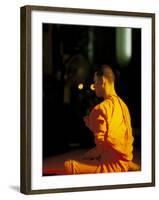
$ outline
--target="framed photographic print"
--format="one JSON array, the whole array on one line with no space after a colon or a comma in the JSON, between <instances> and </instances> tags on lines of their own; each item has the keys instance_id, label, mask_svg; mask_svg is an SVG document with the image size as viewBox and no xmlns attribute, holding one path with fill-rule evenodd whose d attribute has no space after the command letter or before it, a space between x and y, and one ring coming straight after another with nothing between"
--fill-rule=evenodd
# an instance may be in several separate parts
<instances>
[{"instance_id":1,"label":"framed photographic print","mask_svg":"<svg viewBox=\"0 0 159 200\"><path fill-rule=\"evenodd\" d=\"M67 192L93 190L100 190L121 188L155 186L155 13L142 13L114 11L34 6L23 6L21 10L21 192L25 194L33 194L59 192Z\"/></svg>"}]
</instances>

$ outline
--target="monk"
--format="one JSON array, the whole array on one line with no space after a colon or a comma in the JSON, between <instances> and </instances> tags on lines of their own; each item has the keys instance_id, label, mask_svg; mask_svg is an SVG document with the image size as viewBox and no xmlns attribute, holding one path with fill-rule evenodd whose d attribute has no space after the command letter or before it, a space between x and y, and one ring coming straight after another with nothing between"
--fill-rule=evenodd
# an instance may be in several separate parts
<instances>
[{"instance_id":1,"label":"monk","mask_svg":"<svg viewBox=\"0 0 159 200\"><path fill-rule=\"evenodd\" d=\"M65 170L65 174L77 174L98 173L121 172L128 172L130 164L133 158L133 153L132 155L133 147L133 140L130 114L127 105L123 101L117 94L115 90L115 74L110 66L106 65L102 65L100 69L95 73L94 78L94 86L95 92L97 97L102 97L103 101L99 104L94 107L88 116L84 117L84 121L87 127L91 130L94 135L95 144L96 146L85 154L82 159L74 160L68 160L64 162Z\"/></svg>"}]
</instances>

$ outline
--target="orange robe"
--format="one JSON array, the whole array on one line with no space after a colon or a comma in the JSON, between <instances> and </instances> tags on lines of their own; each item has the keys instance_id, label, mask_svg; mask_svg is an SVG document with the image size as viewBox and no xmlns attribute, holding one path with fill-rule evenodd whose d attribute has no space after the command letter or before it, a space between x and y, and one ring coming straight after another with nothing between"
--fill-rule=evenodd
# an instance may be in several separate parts
<instances>
[{"instance_id":1,"label":"orange robe","mask_svg":"<svg viewBox=\"0 0 159 200\"><path fill-rule=\"evenodd\" d=\"M65 162L65 170L67 174L77 174L96 173L117 172L121 172L128 171L129 166L129 162L131 161L133 157L132 153L133 147L133 140L130 115L127 107L125 103L117 96L112 96L110 97L94 107L90 114L88 118L88 125L90 129L94 135L96 147L92 149L85 154L82 159L76 160L69 160Z\"/></svg>"}]
</instances>

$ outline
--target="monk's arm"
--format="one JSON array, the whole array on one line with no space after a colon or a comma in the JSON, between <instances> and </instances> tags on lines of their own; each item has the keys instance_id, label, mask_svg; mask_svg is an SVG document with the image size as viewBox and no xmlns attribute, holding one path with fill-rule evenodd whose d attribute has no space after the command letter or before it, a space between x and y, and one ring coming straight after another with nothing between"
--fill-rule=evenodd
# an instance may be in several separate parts
<instances>
[{"instance_id":1,"label":"monk's arm","mask_svg":"<svg viewBox=\"0 0 159 200\"><path fill-rule=\"evenodd\" d=\"M97 132L99 133L94 133L95 139L96 149L98 154L101 155L104 149L105 137L105 132Z\"/></svg>"}]
</instances>

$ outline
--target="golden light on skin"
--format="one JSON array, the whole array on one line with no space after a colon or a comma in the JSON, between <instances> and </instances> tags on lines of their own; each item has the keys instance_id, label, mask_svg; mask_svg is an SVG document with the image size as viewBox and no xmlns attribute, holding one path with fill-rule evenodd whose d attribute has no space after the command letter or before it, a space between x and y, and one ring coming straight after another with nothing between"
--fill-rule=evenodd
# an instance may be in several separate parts
<instances>
[{"instance_id":1,"label":"golden light on skin","mask_svg":"<svg viewBox=\"0 0 159 200\"><path fill-rule=\"evenodd\" d=\"M78 83L78 89L81 90L82 90L84 86L81 82L79 85Z\"/></svg>"},{"instance_id":2,"label":"golden light on skin","mask_svg":"<svg viewBox=\"0 0 159 200\"><path fill-rule=\"evenodd\" d=\"M90 87L90 89L94 91L95 90L94 85L95 84L91 84Z\"/></svg>"}]
</instances>

